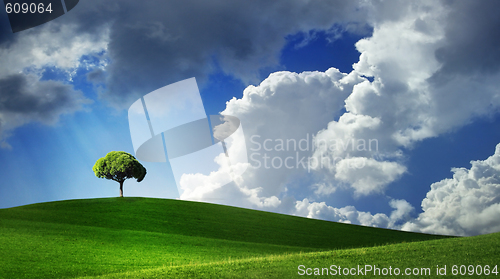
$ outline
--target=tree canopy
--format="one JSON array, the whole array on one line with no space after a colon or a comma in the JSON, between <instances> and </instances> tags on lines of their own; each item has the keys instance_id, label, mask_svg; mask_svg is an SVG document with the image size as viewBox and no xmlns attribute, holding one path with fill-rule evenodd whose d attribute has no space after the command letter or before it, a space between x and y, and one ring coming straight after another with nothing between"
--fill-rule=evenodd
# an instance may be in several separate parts
<instances>
[{"instance_id":1,"label":"tree canopy","mask_svg":"<svg viewBox=\"0 0 500 279\"><path fill-rule=\"evenodd\" d=\"M144 178L146 174L146 170L143 166L135 157L130 154L126 152L120 151L110 151L106 156L101 158L97 160L93 168L94 173L97 177L102 178L108 179L116 181L120 183L120 197L123 197L123 184L126 179L134 178L137 179L137 182L141 182Z\"/></svg>"}]
</instances>

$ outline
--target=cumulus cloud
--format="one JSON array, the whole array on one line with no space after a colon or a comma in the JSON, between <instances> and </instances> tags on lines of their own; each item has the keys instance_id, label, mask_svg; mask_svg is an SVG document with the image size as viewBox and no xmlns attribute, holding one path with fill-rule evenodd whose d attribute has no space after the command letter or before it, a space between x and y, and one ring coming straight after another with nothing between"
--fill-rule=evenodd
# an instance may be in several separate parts
<instances>
[{"instance_id":1,"label":"cumulus cloud","mask_svg":"<svg viewBox=\"0 0 500 279\"><path fill-rule=\"evenodd\" d=\"M328 197L347 187L353 190L355 196L383 194L385 189L406 172L403 150L423 140L451 131L471 122L476 118L492 114L499 108L498 71L487 62L488 53L476 51L482 58L470 64L460 53L466 53L469 46L476 43L468 40L472 38L483 38L494 58L499 51L497 41L488 35L466 37L453 35L462 28L474 33L488 24L496 24L497 19L487 15L474 25L466 27L467 22L481 15L483 2L470 2L466 4L423 1L416 3L375 1L361 5L369 11L368 21L374 26L373 36L358 41L356 47L361 54L351 73L331 79L333 71L297 74L282 72L271 75L257 87L247 87L242 99L228 101L226 113L237 116L245 123L253 123L246 136L260 135L255 139L246 138L262 153L269 155L268 168L262 167L247 172L242 179L243 188L256 190L251 194L261 199L270 198L281 200L268 209L315 218L377 226L400 228L405 221L404 228L436 233L473 234L500 230L489 214L497 211L495 193L475 193L477 200L471 198L465 199L470 209L482 202L481 197L491 197L492 205L475 212L481 216L474 220L473 215L457 216L458 208L445 214L439 202L445 194L454 192L447 187L437 185L452 183L448 180L432 185L442 190L427 197L423 204L425 213L416 221L408 221L413 208L409 203L403 200L392 199L389 205L395 210L390 214L360 212L354 207L335 208L327 204ZM295 156L307 156L308 172L299 170L273 169L272 160L275 156L292 157L296 151L282 150L284 144L275 139L299 139L312 132L312 148L295 154ZM464 170L455 170L455 180L463 181ZM334 122L335 113L343 107L347 111ZM462 70L449 70L452 63L460 63ZM322 88L328 92L338 92L335 99L322 92ZM444 230L438 227L459 218L455 225L446 225ZM311 203L312 197L326 200ZM372 83L360 76L374 77ZM370 150L370 139L377 147ZM264 139L269 139L266 151ZM456 196L451 196L450 201L457 201ZM462 14L468 21L460 20ZM433 216L434 208L440 208Z\"/></svg>"},{"instance_id":2,"label":"cumulus cloud","mask_svg":"<svg viewBox=\"0 0 500 279\"><path fill-rule=\"evenodd\" d=\"M500 143L496 148L495 153L485 160L471 161L471 168L452 168L453 178L442 180L431 185L431 189L422 202L422 213L414 220L408 222L403 226L403 230L417 231L429 233L470 236L500 231L500 221L498 217L500 213Z\"/></svg>"},{"instance_id":3,"label":"cumulus cloud","mask_svg":"<svg viewBox=\"0 0 500 279\"><path fill-rule=\"evenodd\" d=\"M242 176L241 183L225 186L213 182L217 180L218 173L213 173L209 175L194 174L186 177L182 186L188 189L181 197L187 199L200 199L220 195L230 204L239 206L251 203L260 208L268 206L273 209L280 204L277 199L283 197L284 191L290 196L307 194L308 189L298 184L294 185L290 184L295 177L307 177L309 168L308 159L312 153L313 143L313 134L326 125L330 121L335 111L340 111L343 105L343 101L352 89L354 85L365 79L356 76L340 73L337 69L333 68L325 72L305 72L300 74L288 72L273 73L258 86L249 86L244 92L242 99L233 99L228 102L226 110L221 113L238 117L244 130L244 135L247 147L250 166ZM221 193L237 192L238 196L229 196ZM224 166L220 164L220 172L225 172ZM220 190L225 187L230 187L234 190ZM235 152L229 149L230 154Z\"/></svg>"},{"instance_id":4,"label":"cumulus cloud","mask_svg":"<svg viewBox=\"0 0 500 279\"><path fill-rule=\"evenodd\" d=\"M471 122L476 118L491 115L500 107L498 86L499 72L490 71L488 75L482 75L477 69L483 67L472 63L466 75L444 75L438 73L447 72L447 62L435 55L447 46L466 49L468 44L455 44L453 32L458 32L465 23L457 21L457 14L467 14L467 18L479 17L483 8L472 8L468 5L481 6L481 2L466 5L456 4L444 5L440 2L432 1L422 1L417 3L396 2L396 8L402 12L393 15L394 7L390 7L381 2L373 2L367 5L371 8L370 19L374 27L373 35L357 42L356 47L361 54L359 62L353 65L354 73L375 78L373 82L366 81L355 85L352 92L345 101L346 112L336 121L332 121L327 128L317 133L314 157L319 161L326 159L345 158L347 154L353 157L363 157L367 160L375 159L379 163L393 166L398 168L385 168L388 172L380 176L378 182L368 184L372 189L360 186L359 181L369 181L374 178L369 173L350 168L350 172L355 173L357 181L347 179L346 174L335 174L339 164L335 164L331 169L330 176L350 182L358 194L362 188L365 193L380 192L388 184L398 178L405 171L400 161L404 159L403 148L411 148L418 142L451 131ZM354 147L360 139L365 142L375 139L378 144L376 150L364 148L339 148L338 143ZM471 29L478 31L479 26L485 26L485 21L495 25L496 19L485 17ZM489 38L485 45L495 45L496 39ZM490 47L491 52L498 53L498 48ZM490 53L483 53L483 57L489 57Z\"/></svg>"},{"instance_id":5,"label":"cumulus cloud","mask_svg":"<svg viewBox=\"0 0 500 279\"><path fill-rule=\"evenodd\" d=\"M263 194L277 195L284 191L305 191L298 185L292 185L295 177L307 177L310 168L308 162L313 150L313 136L317 131L326 126L333 116L342 109L343 101L350 92L353 86L363 80L355 75L342 74L336 69L332 68L325 72L306 72L299 74L287 72L281 72L272 74L257 87L251 86L246 89L242 99L234 99L227 103L227 108L223 113L238 116L245 128L246 140L249 146L249 161L254 168L246 172L249 180L245 179L250 187L264 187Z\"/></svg>"},{"instance_id":6,"label":"cumulus cloud","mask_svg":"<svg viewBox=\"0 0 500 279\"><path fill-rule=\"evenodd\" d=\"M341 181L349 183L355 190L355 195L368 195L375 192L382 192L387 184L398 178L406 171L405 167L395 162L390 162L384 161L380 162L371 158L359 157L352 158L344 158L335 165L335 178Z\"/></svg>"},{"instance_id":7,"label":"cumulus cloud","mask_svg":"<svg viewBox=\"0 0 500 279\"><path fill-rule=\"evenodd\" d=\"M389 159L396 160L401 158L401 152L390 141L384 131L380 118L346 112L338 120L330 122L326 128L318 132L315 137L315 147L311 162L311 168L319 172L326 168L328 172L323 171L327 180L333 179L339 182L343 182L353 188L356 196L366 195L383 192L387 185L396 180L406 172L406 167L395 161L384 161ZM366 81L353 86L354 88L365 83Z\"/></svg>"},{"instance_id":8,"label":"cumulus cloud","mask_svg":"<svg viewBox=\"0 0 500 279\"><path fill-rule=\"evenodd\" d=\"M387 228L397 229L400 228L400 223L410 218L410 214L414 209L406 200L391 200L389 204L393 209L389 217L388 215L381 213L372 214L369 212L359 211L353 206L348 206L340 208L329 206L324 202L311 202L306 198L301 201L297 201L295 207L296 211L295 214L301 216L311 218L327 220L352 224L357 224L367 226Z\"/></svg>"},{"instance_id":9,"label":"cumulus cloud","mask_svg":"<svg viewBox=\"0 0 500 279\"><path fill-rule=\"evenodd\" d=\"M490 35L498 26L498 19L483 11L498 3L480 1L474 2L449 2L449 6L435 1L408 4L402 11L404 15L396 20L385 20L376 23L372 37L361 40L355 44L361 54L359 62L354 65L355 71L361 74L374 77L374 82L358 85L346 101L346 109L352 113L379 118L384 124L383 131L390 136L387 140L393 144L411 147L414 143L430 137L434 137L469 123L476 117L487 115L499 107L497 82L499 77L498 71L492 69L486 76L480 71L491 57L495 57L499 54L497 36ZM470 46L482 46L483 41L487 50L473 51L474 55L482 55L481 59L468 56ZM380 14L381 7L374 7L374 14ZM461 75L450 74L460 68ZM474 36L464 35L464 29L467 34L474 32ZM459 62L461 67L449 66ZM470 26L467 22L477 21ZM460 20L462 16L468 20ZM458 33L462 34L457 38Z\"/></svg>"}]
</instances>

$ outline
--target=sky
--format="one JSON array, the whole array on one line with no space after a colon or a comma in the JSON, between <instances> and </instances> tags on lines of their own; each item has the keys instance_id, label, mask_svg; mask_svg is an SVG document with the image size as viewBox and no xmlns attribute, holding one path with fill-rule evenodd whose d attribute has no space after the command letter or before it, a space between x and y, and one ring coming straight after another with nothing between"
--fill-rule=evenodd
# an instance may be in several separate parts
<instances>
[{"instance_id":1,"label":"sky","mask_svg":"<svg viewBox=\"0 0 500 279\"><path fill-rule=\"evenodd\" d=\"M140 162L148 169L145 179L139 183L131 179L125 182L124 195L210 202L339 222L426 233L469 236L500 231L500 56L500 19L497 15L499 1L200 1L137 1L81 0L77 6L61 17L31 29L12 33L5 9L0 12L0 208L50 201L119 196L118 183L96 177L91 169L96 161L112 150L134 153L126 111L136 100L157 89L195 76L207 116L217 114L237 116L244 132L234 148L246 151L248 159L245 172L228 184L219 178L232 170L222 163L213 173L185 173L177 186L168 163ZM287 144L303 140L304 148Z\"/></svg>"}]
</instances>

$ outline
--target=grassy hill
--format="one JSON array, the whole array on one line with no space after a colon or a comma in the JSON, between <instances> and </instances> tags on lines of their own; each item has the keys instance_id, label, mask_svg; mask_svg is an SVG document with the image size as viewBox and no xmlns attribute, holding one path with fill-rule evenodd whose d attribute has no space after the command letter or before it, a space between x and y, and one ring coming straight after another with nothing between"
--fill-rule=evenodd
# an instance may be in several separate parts
<instances>
[{"instance_id":1,"label":"grassy hill","mask_svg":"<svg viewBox=\"0 0 500 279\"><path fill-rule=\"evenodd\" d=\"M298 276L298 265L328 267L335 262L347 266L354 266L360 263L373 264L377 261L383 266L398 263L425 263L425 255L431 255L427 262L434 268L440 258L445 265L451 251L462 253L479 249L489 256L498 254L499 234L474 238L446 238L439 236L404 232L350 225L219 205L175 200L140 198L107 198L103 199L73 200L36 204L0 210L0 278L76 278L80 277L119 278L170 278L175 277L198 278L265 278ZM453 264L470 264L466 260L472 257L459 254L450 260L464 260ZM473 239L479 239L482 244L473 249L467 246ZM484 256L474 255L475 259L489 259Z\"/></svg>"},{"instance_id":2,"label":"grassy hill","mask_svg":"<svg viewBox=\"0 0 500 279\"><path fill-rule=\"evenodd\" d=\"M321 252L298 253L222 261L200 264L188 264L176 266L167 266L86 278L114 279L145 278L289 278L313 277L318 278L352 278L354 275L343 276L344 268L349 268L349 272L368 278L497 278L500 273L499 259L500 255L500 233L464 238L454 238L416 242L395 244L373 247L336 250ZM315 276L305 276L305 272L314 274L316 268L319 275ZM357 273L360 266L362 273Z\"/></svg>"}]
</instances>

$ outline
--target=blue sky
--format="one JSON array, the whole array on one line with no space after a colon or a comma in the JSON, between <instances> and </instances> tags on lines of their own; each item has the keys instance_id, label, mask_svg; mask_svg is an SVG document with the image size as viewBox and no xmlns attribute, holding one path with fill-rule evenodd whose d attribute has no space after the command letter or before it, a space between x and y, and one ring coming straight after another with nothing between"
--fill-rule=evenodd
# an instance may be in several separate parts
<instances>
[{"instance_id":1,"label":"blue sky","mask_svg":"<svg viewBox=\"0 0 500 279\"><path fill-rule=\"evenodd\" d=\"M413 6L403 1L388 6L384 2L328 1L305 3L300 1L256 2L223 2L149 3L139 7L131 1L96 1L93 5L81 0L79 5L62 17L37 27L13 34L5 12L0 12L0 155L0 208L57 200L118 196L118 183L95 177L91 169L95 161L110 151L119 150L134 154L127 118L127 109L135 100L156 89L190 77L196 78L207 115L222 113L236 116L241 120L249 156L252 134L265 139L301 139L308 135L327 142L376 139L380 146L376 151L317 149L300 152L269 151L270 157L303 156L310 158L337 158L336 164L311 169L248 169L239 181L219 186L216 174L187 176L181 197L168 163L142 162L148 172L143 182L125 181L124 195L205 201L348 223L433 233L472 235L500 231L500 222L493 217L500 209L500 161L496 146L500 141L499 42L493 34L500 29L500 22L492 12L498 4L493 1L444 2L420 1ZM353 167L352 162L364 164L362 168ZM217 173L226 171L222 165Z\"/></svg>"}]
</instances>

